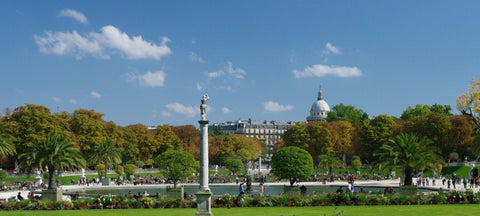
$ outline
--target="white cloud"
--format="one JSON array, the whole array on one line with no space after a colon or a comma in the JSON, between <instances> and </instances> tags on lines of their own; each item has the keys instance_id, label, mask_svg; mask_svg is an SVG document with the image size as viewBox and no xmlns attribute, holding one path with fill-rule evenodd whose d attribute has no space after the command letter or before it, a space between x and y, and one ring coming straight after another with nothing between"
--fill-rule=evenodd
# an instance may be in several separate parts
<instances>
[{"instance_id":1,"label":"white cloud","mask_svg":"<svg viewBox=\"0 0 480 216\"><path fill-rule=\"evenodd\" d=\"M333 53L336 54L340 54L340 50L337 47L333 46L329 41L325 46L325 50L322 52L325 54Z\"/></svg>"},{"instance_id":2,"label":"white cloud","mask_svg":"<svg viewBox=\"0 0 480 216\"><path fill-rule=\"evenodd\" d=\"M164 84L166 77L166 73L160 70L159 71L153 72L148 72L144 74L137 74L139 75L132 73L126 74L127 79L131 81L131 80L135 80L139 82L140 86L147 87L160 87L164 86Z\"/></svg>"},{"instance_id":3,"label":"white cloud","mask_svg":"<svg viewBox=\"0 0 480 216\"><path fill-rule=\"evenodd\" d=\"M34 36L36 42L39 47L41 52L47 54L65 55L72 54L79 58L81 58L85 54L91 54L98 57L105 58L109 58L109 55L104 54L102 46L98 41L79 35L76 31L70 32L54 32L46 31L44 36Z\"/></svg>"},{"instance_id":4,"label":"white cloud","mask_svg":"<svg viewBox=\"0 0 480 216\"><path fill-rule=\"evenodd\" d=\"M199 92L200 91L204 90L203 86L199 83L196 84L196 88Z\"/></svg>"},{"instance_id":5,"label":"white cloud","mask_svg":"<svg viewBox=\"0 0 480 216\"><path fill-rule=\"evenodd\" d=\"M54 95L51 99L55 102L57 103L61 102L61 99L55 96Z\"/></svg>"},{"instance_id":6,"label":"white cloud","mask_svg":"<svg viewBox=\"0 0 480 216\"><path fill-rule=\"evenodd\" d=\"M170 41L169 38L165 37L162 38L162 43L158 45L146 41L142 39L142 36L135 36L131 38L124 32L122 32L117 28L108 24L107 26L102 27L100 34L96 33L91 34L96 40L100 41L102 45L109 48L121 51L129 59L139 59L152 58L157 60L166 55L171 54L170 48L166 46L166 43Z\"/></svg>"},{"instance_id":7,"label":"white cloud","mask_svg":"<svg viewBox=\"0 0 480 216\"><path fill-rule=\"evenodd\" d=\"M235 68L234 70L232 62L228 61L230 62L227 62L226 71L234 78L239 79L243 79L246 73L243 69L239 68Z\"/></svg>"},{"instance_id":8,"label":"white cloud","mask_svg":"<svg viewBox=\"0 0 480 216\"><path fill-rule=\"evenodd\" d=\"M77 101L75 99L71 99L70 98L69 103L73 105L77 105Z\"/></svg>"},{"instance_id":9,"label":"white cloud","mask_svg":"<svg viewBox=\"0 0 480 216\"><path fill-rule=\"evenodd\" d=\"M225 107L224 107L221 109L224 114L227 114L231 112L231 110L229 108Z\"/></svg>"},{"instance_id":10,"label":"white cloud","mask_svg":"<svg viewBox=\"0 0 480 216\"><path fill-rule=\"evenodd\" d=\"M168 112L180 114L184 115L188 117L193 117L195 116L197 112L197 108L196 108L192 106L186 106L182 104L178 103L170 103L172 104L167 104L165 107L167 108Z\"/></svg>"},{"instance_id":11,"label":"white cloud","mask_svg":"<svg viewBox=\"0 0 480 216\"><path fill-rule=\"evenodd\" d=\"M224 74L228 74L231 78L238 79L244 79L245 74L246 74L245 70L244 70L240 68L233 68L233 66L232 62L228 61L226 65L223 70L220 70L212 72L207 72L205 73L208 78L217 78L223 76Z\"/></svg>"},{"instance_id":12,"label":"white cloud","mask_svg":"<svg viewBox=\"0 0 480 216\"><path fill-rule=\"evenodd\" d=\"M126 33L111 25L102 27L100 33L91 32L83 36L74 31L70 32L56 32L46 31L42 36L36 35L34 37L35 41L39 47L41 52L48 54L65 55L72 54L79 58L86 54L91 54L97 57L108 59L110 53L119 53L129 59L154 59L158 60L163 57L172 53L166 43L170 41L167 37L163 37L160 45L143 40L142 36L135 36L131 38Z\"/></svg>"},{"instance_id":13,"label":"white cloud","mask_svg":"<svg viewBox=\"0 0 480 216\"><path fill-rule=\"evenodd\" d=\"M91 95L93 98L101 98L102 96L100 93L93 91L92 90Z\"/></svg>"},{"instance_id":14,"label":"white cloud","mask_svg":"<svg viewBox=\"0 0 480 216\"><path fill-rule=\"evenodd\" d=\"M293 109L293 106L289 105L282 105L277 102L271 101L266 101L268 102L264 102L263 106L265 111L275 112L282 111L288 111Z\"/></svg>"},{"instance_id":15,"label":"white cloud","mask_svg":"<svg viewBox=\"0 0 480 216\"><path fill-rule=\"evenodd\" d=\"M191 52L190 55L190 60L194 62L203 63L205 63L204 59L200 56L197 54L193 52Z\"/></svg>"},{"instance_id":16,"label":"white cloud","mask_svg":"<svg viewBox=\"0 0 480 216\"><path fill-rule=\"evenodd\" d=\"M81 23L87 23L87 19L85 15L83 13L76 11L72 9L62 9L59 14L60 16L69 17L74 19Z\"/></svg>"},{"instance_id":17,"label":"white cloud","mask_svg":"<svg viewBox=\"0 0 480 216\"><path fill-rule=\"evenodd\" d=\"M213 72L207 72L205 73L208 78L216 78L221 76L225 73L221 70Z\"/></svg>"},{"instance_id":18,"label":"white cloud","mask_svg":"<svg viewBox=\"0 0 480 216\"><path fill-rule=\"evenodd\" d=\"M331 66L319 64L314 65L310 66L307 67L302 71L295 70L293 71L295 78L308 77L322 77L328 75L332 75L345 78L348 77L354 77L361 76L362 74L361 70L356 67L337 66L333 65Z\"/></svg>"},{"instance_id":19,"label":"white cloud","mask_svg":"<svg viewBox=\"0 0 480 216\"><path fill-rule=\"evenodd\" d=\"M162 114L164 116L168 116L166 117L171 116L171 113L167 111L163 111Z\"/></svg>"}]
</instances>

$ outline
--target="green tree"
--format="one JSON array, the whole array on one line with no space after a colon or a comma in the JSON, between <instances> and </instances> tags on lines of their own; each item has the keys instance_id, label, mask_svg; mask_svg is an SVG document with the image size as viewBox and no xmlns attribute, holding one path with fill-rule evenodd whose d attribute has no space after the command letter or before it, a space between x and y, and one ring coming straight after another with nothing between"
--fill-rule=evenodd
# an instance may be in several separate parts
<instances>
[{"instance_id":1,"label":"green tree","mask_svg":"<svg viewBox=\"0 0 480 216\"><path fill-rule=\"evenodd\" d=\"M430 106L428 105L417 104L414 108L409 106L402 114L400 118L402 120L411 120L420 117L425 117L432 113L444 114L448 116L452 116L452 109L450 105L444 105L434 104Z\"/></svg>"},{"instance_id":2,"label":"green tree","mask_svg":"<svg viewBox=\"0 0 480 216\"><path fill-rule=\"evenodd\" d=\"M109 140L105 140L100 142L100 144L96 145L93 150L90 154L89 156L89 160L94 163L103 163L105 167L105 179L108 179L108 163L111 162L116 163L120 163L121 161L121 152L120 150L113 141Z\"/></svg>"},{"instance_id":3,"label":"green tree","mask_svg":"<svg viewBox=\"0 0 480 216\"><path fill-rule=\"evenodd\" d=\"M0 169L0 181L2 181L8 176L8 172L2 169Z\"/></svg>"},{"instance_id":4,"label":"green tree","mask_svg":"<svg viewBox=\"0 0 480 216\"><path fill-rule=\"evenodd\" d=\"M392 117L385 115L379 115L369 122L365 123L361 131L360 136L360 144L361 152L359 152L362 158L370 160L375 159L374 155L372 153L376 152L378 149L392 137L393 131L393 127L395 123Z\"/></svg>"},{"instance_id":5,"label":"green tree","mask_svg":"<svg viewBox=\"0 0 480 216\"><path fill-rule=\"evenodd\" d=\"M333 173L333 168L336 167L344 167L344 164L342 160L336 156L332 154L325 154L317 156L319 161L318 166L329 170L329 175L332 175Z\"/></svg>"},{"instance_id":6,"label":"green tree","mask_svg":"<svg viewBox=\"0 0 480 216\"><path fill-rule=\"evenodd\" d=\"M242 161L238 159L229 159L225 161L225 166L228 170L234 174L239 172L242 169L243 165Z\"/></svg>"},{"instance_id":7,"label":"green tree","mask_svg":"<svg viewBox=\"0 0 480 216\"><path fill-rule=\"evenodd\" d=\"M296 123L296 124L288 128L282 136L283 141L285 146L287 147L292 146L296 146L303 149L307 149L310 142L310 135L305 124L303 123Z\"/></svg>"},{"instance_id":8,"label":"green tree","mask_svg":"<svg viewBox=\"0 0 480 216\"><path fill-rule=\"evenodd\" d=\"M469 88L466 92L459 96L456 103L457 109L458 110L464 115L469 116L476 126L476 127L480 129L480 81L476 80L477 79L472 78L469 84Z\"/></svg>"},{"instance_id":9,"label":"green tree","mask_svg":"<svg viewBox=\"0 0 480 216\"><path fill-rule=\"evenodd\" d=\"M124 171L124 167L120 165L116 165L115 167L115 171L119 176L123 175Z\"/></svg>"},{"instance_id":10,"label":"green tree","mask_svg":"<svg viewBox=\"0 0 480 216\"><path fill-rule=\"evenodd\" d=\"M358 160L352 160L351 163L351 167L356 171L360 170L360 169L362 165L361 161L357 159Z\"/></svg>"},{"instance_id":11,"label":"green tree","mask_svg":"<svg viewBox=\"0 0 480 216\"><path fill-rule=\"evenodd\" d=\"M21 172L30 172L36 169L42 170L47 167L49 176L48 189L56 189L55 174L56 170L63 170L66 168L78 168L85 167L85 161L80 152L75 146L75 143L70 141L69 137L65 133L60 132L60 133L48 133L43 143L37 144L32 142L27 144L29 151L23 153L19 155L19 160L20 162L19 167Z\"/></svg>"},{"instance_id":12,"label":"green tree","mask_svg":"<svg viewBox=\"0 0 480 216\"><path fill-rule=\"evenodd\" d=\"M312 174L313 170L313 160L310 154L305 150L295 146L291 146L289 147L285 147L279 150L272 156L272 160L271 165L273 174L282 179L289 179L290 185L292 187L297 179L306 179Z\"/></svg>"},{"instance_id":13,"label":"green tree","mask_svg":"<svg viewBox=\"0 0 480 216\"><path fill-rule=\"evenodd\" d=\"M432 141L425 138L420 139L418 136L411 134L402 134L393 139L391 139L380 148L381 152L377 153L379 160L378 164L383 168L390 168L400 166L403 168L404 178L404 185L412 185L412 179L414 171L422 170L426 167L434 168L436 164L444 162L442 157L441 157L439 149L432 146Z\"/></svg>"},{"instance_id":14,"label":"green tree","mask_svg":"<svg viewBox=\"0 0 480 216\"><path fill-rule=\"evenodd\" d=\"M331 111L327 113L327 122L340 121L347 121L351 123L351 124L360 123L365 121L369 119L368 114L361 109L356 109L355 106L351 105L345 105L342 103L332 107Z\"/></svg>"},{"instance_id":15,"label":"green tree","mask_svg":"<svg viewBox=\"0 0 480 216\"><path fill-rule=\"evenodd\" d=\"M124 167L125 174L128 176L126 177L130 179L131 176L135 174L137 170L137 166L133 164L126 164Z\"/></svg>"},{"instance_id":16,"label":"green tree","mask_svg":"<svg viewBox=\"0 0 480 216\"><path fill-rule=\"evenodd\" d=\"M165 176L173 179L174 183L174 188L176 188L178 182L182 179L180 178L185 178L191 176L195 170L196 164L194 157L190 153L178 150L168 150L155 158L155 164Z\"/></svg>"},{"instance_id":17,"label":"green tree","mask_svg":"<svg viewBox=\"0 0 480 216\"><path fill-rule=\"evenodd\" d=\"M106 166L103 164L98 164L95 166L95 170L96 170L99 177L102 178L105 176L106 176Z\"/></svg>"},{"instance_id":18,"label":"green tree","mask_svg":"<svg viewBox=\"0 0 480 216\"><path fill-rule=\"evenodd\" d=\"M222 127L221 126L217 126L217 128L216 126L212 132L212 135L215 136L225 136L225 134Z\"/></svg>"}]
</instances>

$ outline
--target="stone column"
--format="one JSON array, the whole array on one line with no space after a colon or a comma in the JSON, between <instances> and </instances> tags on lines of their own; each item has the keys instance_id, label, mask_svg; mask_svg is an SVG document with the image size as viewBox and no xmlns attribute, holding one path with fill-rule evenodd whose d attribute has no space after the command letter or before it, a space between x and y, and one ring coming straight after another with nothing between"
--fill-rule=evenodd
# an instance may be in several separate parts
<instances>
[{"instance_id":1,"label":"stone column","mask_svg":"<svg viewBox=\"0 0 480 216\"><path fill-rule=\"evenodd\" d=\"M199 178L200 184L199 191L195 194L197 198L197 209L196 216L213 216L211 209L211 200L212 194L209 187L208 183L209 179L208 173L209 171L208 167L209 163L208 156L208 125L209 121L206 118L206 102L208 99L208 95L204 94L202 100L200 107L201 115L201 120L199 120L201 132L200 155L200 180Z\"/></svg>"}]
</instances>

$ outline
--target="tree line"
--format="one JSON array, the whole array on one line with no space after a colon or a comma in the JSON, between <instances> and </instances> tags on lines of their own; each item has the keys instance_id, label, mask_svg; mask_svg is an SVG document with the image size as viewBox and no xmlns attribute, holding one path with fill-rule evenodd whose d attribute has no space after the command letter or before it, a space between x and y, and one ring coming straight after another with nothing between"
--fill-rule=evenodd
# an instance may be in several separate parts
<instances>
[{"instance_id":1,"label":"tree line","mask_svg":"<svg viewBox=\"0 0 480 216\"><path fill-rule=\"evenodd\" d=\"M15 162L22 154L33 151L34 146L43 145L49 133L63 134L75 143L74 147L85 157L97 151L99 146L107 140L120 150L120 161L125 164L135 164L139 166L150 166L155 164L155 157L169 150L181 150L192 154L195 159L199 160L200 136L198 128L192 125L175 126L159 125L153 130L149 130L148 126L141 124L137 124L125 126L119 126L112 121L105 121L102 114L93 110L81 109L74 110L73 113L63 112L52 113L49 108L41 105L26 104L12 110L6 109L5 113L0 117L0 167L11 169L15 166ZM263 145L257 139L249 138L239 135L221 135L209 136L209 153L210 161L222 165L229 159L235 158L245 162L257 158L259 151L263 149ZM86 165L92 167L96 165L96 161L87 160Z\"/></svg>"}]
</instances>

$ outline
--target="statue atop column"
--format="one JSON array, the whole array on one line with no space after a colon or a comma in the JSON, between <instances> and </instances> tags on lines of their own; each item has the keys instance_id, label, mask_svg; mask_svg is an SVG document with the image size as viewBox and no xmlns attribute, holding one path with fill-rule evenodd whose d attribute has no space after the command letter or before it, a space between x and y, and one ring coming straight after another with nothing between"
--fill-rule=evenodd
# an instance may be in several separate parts
<instances>
[{"instance_id":1,"label":"statue atop column","mask_svg":"<svg viewBox=\"0 0 480 216\"><path fill-rule=\"evenodd\" d=\"M206 111L207 107L206 103L208 99L209 99L208 94L204 94L202 97L200 108L201 114L201 120L206 120Z\"/></svg>"}]
</instances>

